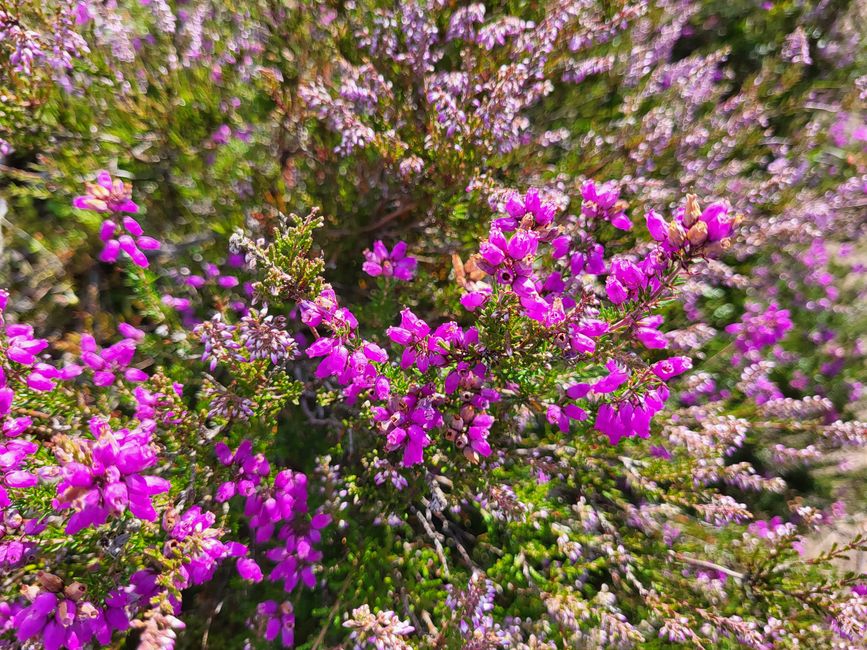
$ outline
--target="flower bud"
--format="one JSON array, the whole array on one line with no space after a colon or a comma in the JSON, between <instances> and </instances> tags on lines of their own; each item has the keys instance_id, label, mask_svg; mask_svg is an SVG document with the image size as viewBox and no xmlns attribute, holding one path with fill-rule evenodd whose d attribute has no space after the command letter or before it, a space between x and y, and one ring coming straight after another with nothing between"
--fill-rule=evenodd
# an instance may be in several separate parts
<instances>
[{"instance_id":1,"label":"flower bud","mask_svg":"<svg viewBox=\"0 0 867 650\"><path fill-rule=\"evenodd\" d=\"M688 194L686 198L686 202L683 220L684 226L687 228L691 227L699 218L702 212L695 194Z\"/></svg>"},{"instance_id":2,"label":"flower bud","mask_svg":"<svg viewBox=\"0 0 867 650\"><path fill-rule=\"evenodd\" d=\"M43 589L56 593L62 589L63 589L63 579L60 577L46 571L38 571L36 574L36 581L41 585Z\"/></svg>"},{"instance_id":3,"label":"flower bud","mask_svg":"<svg viewBox=\"0 0 867 650\"><path fill-rule=\"evenodd\" d=\"M466 447L462 450L464 455L468 461L474 464L478 464L480 462L480 458L478 453L470 447Z\"/></svg>"},{"instance_id":4,"label":"flower bud","mask_svg":"<svg viewBox=\"0 0 867 650\"><path fill-rule=\"evenodd\" d=\"M77 581L72 583L64 588L64 593L67 598L77 602L86 595L87 587L83 584Z\"/></svg>"},{"instance_id":5,"label":"flower bud","mask_svg":"<svg viewBox=\"0 0 867 650\"><path fill-rule=\"evenodd\" d=\"M669 241L673 246L678 247L682 246L685 240L685 234L683 228L676 222L672 221L669 225L668 232L668 237Z\"/></svg>"},{"instance_id":6,"label":"flower bud","mask_svg":"<svg viewBox=\"0 0 867 650\"><path fill-rule=\"evenodd\" d=\"M691 245L695 247L700 247L707 240L708 234L707 225L702 221L697 221L688 231L686 236Z\"/></svg>"}]
</instances>

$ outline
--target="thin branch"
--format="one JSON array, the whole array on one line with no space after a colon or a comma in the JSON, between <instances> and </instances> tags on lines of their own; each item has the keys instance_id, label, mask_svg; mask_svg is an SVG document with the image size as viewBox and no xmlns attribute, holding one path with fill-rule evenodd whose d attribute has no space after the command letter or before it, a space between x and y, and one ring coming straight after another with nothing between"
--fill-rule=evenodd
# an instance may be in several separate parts
<instances>
[{"instance_id":1,"label":"thin branch","mask_svg":"<svg viewBox=\"0 0 867 650\"><path fill-rule=\"evenodd\" d=\"M717 571L741 581L745 579L746 575L745 574L711 562L687 556L680 553L673 553L673 557L678 560L685 563L704 568Z\"/></svg>"}]
</instances>

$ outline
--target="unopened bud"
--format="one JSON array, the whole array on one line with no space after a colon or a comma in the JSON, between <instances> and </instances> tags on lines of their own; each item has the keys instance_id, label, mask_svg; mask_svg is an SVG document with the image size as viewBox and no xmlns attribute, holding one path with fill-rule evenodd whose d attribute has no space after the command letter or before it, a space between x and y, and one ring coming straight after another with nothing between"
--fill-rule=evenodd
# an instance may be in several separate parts
<instances>
[{"instance_id":1,"label":"unopened bud","mask_svg":"<svg viewBox=\"0 0 867 650\"><path fill-rule=\"evenodd\" d=\"M470 462L474 464L479 464L480 460L479 454L470 447L463 448L463 453L466 458Z\"/></svg>"},{"instance_id":2,"label":"unopened bud","mask_svg":"<svg viewBox=\"0 0 867 650\"><path fill-rule=\"evenodd\" d=\"M37 580L42 587L48 591L56 593L63 589L63 580L57 575L43 571L37 571Z\"/></svg>"},{"instance_id":3,"label":"unopened bud","mask_svg":"<svg viewBox=\"0 0 867 650\"><path fill-rule=\"evenodd\" d=\"M686 198L686 202L683 222L685 227L688 228L692 226L699 218L701 214L701 210L696 195L692 194L688 194Z\"/></svg>"},{"instance_id":4,"label":"unopened bud","mask_svg":"<svg viewBox=\"0 0 867 650\"><path fill-rule=\"evenodd\" d=\"M87 591L87 587L83 584L79 582L74 582L64 588L64 593L66 597L74 601L78 601L83 598Z\"/></svg>"},{"instance_id":5,"label":"unopened bud","mask_svg":"<svg viewBox=\"0 0 867 650\"><path fill-rule=\"evenodd\" d=\"M707 225L702 221L698 221L688 231L686 236L691 245L695 247L699 247L707 240L708 232Z\"/></svg>"},{"instance_id":6,"label":"unopened bud","mask_svg":"<svg viewBox=\"0 0 867 650\"><path fill-rule=\"evenodd\" d=\"M685 240L685 234L683 228L676 222L672 221L669 225L668 234L669 241L673 246L678 247L682 246Z\"/></svg>"}]
</instances>

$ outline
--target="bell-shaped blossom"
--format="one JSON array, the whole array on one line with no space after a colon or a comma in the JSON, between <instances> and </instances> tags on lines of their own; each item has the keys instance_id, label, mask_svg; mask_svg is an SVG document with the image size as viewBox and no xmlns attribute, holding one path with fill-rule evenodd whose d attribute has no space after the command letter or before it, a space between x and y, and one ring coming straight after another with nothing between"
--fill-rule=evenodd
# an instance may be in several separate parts
<instances>
[{"instance_id":1,"label":"bell-shaped blossom","mask_svg":"<svg viewBox=\"0 0 867 650\"><path fill-rule=\"evenodd\" d=\"M104 221L100 228L99 237L104 243L99 260L110 263L115 262L121 252L125 252L137 266L144 268L149 267L149 262L143 251L158 250L161 246L159 241L143 234L143 230L140 224L128 214L121 216L121 213L138 213L138 206L131 200L132 186L118 179L114 179L105 171L99 173L96 183L86 183L86 194L75 198L72 203L76 208L111 214L112 216ZM120 225L114 220L120 218Z\"/></svg>"},{"instance_id":2,"label":"bell-shaped blossom","mask_svg":"<svg viewBox=\"0 0 867 650\"><path fill-rule=\"evenodd\" d=\"M365 261L362 267L365 273L371 276L394 277L400 280L409 281L413 279L417 265L417 259L407 255L407 244L401 241L396 244L390 252L382 241L376 241L372 250L364 250Z\"/></svg>"},{"instance_id":3,"label":"bell-shaped blossom","mask_svg":"<svg viewBox=\"0 0 867 650\"><path fill-rule=\"evenodd\" d=\"M691 369L692 365L691 359L681 356L673 357L654 363L651 367L654 374L664 381L681 374Z\"/></svg>"},{"instance_id":4,"label":"bell-shaped blossom","mask_svg":"<svg viewBox=\"0 0 867 650\"><path fill-rule=\"evenodd\" d=\"M148 376L144 371L130 366L136 351L137 339L132 337L124 339L106 348L99 348L93 336L86 334L81 336L81 360L93 373L94 384L98 386L111 386L120 374L126 380L132 382L140 382L148 380Z\"/></svg>"},{"instance_id":5,"label":"bell-shaped blossom","mask_svg":"<svg viewBox=\"0 0 867 650\"><path fill-rule=\"evenodd\" d=\"M616 228L627 231L631 229L632 224L625 212L626 203L620 199L620 189L615 183L610 182L599 185L590 179L582 187L581 193L583 200L581 210L583 215L590 219L601 219L609 222Z\"/></svg>"},{"instance_id":6,"label":"bell-shaped blossom","mask_svg":"<svg viewBox=\"0 0 867 650\"><path fill-rule=\"evenodd\" d=\"M22 489L36 486L39 481L37 476L31 472L24 469L24 464L28 456L35 454L39 447L29 440L8 440L0 444L0 508L5 508L11 504L7 489Z\"/></svg>"},{"instance_id":7,"label":"bell-shaped blossom","mask_svg":"<svg viewBox=\"0 0 867 650\"><path fill-rule=\"evenodd\" d=\"M215 454L222 465L235 468L236 474L232 480L225 482L218 487L216 496L217 502L224 502L239 494L246 497L252 494L265 477L270 474L270 465L263 454L254 454L252 450L252 442L246 438L233 453L225 443L220 442L215 445Z\"/></svg>"},{"instance_id":8,"label":"bell-shaped blossom","mask_svg":"<svg viewBox=\"0 0 867 650\"><path fill-rule=\"evenodd\" d=\"M294 637L295 619L294 610L291 603L287 601L280 604L272 600L262 602L258 605L257 612L263 626L262 635L266 641L273 642L279 638L282 646L286 648L294 647Z\"/></svg>"},{"instance_id":9,"label":"bell-shaped blossom","mask_svg":"<svg viewBox=\"0 0 867 650\"><path fill-rule=\"evenodd\" d=\"M158 517L151 498L170 490L170 482L157 476L142 474L146 470L154 466L158 459L149 431L145 428L112 430L106 422L96 417L90 420L90 429L94 439L77 438L73 441L81 451L75 458L87 458L86 462L69 459L65 454L59 456L61 481L57 484L57 496L52 503L57 510L70 509L74 511L66 526L66 534L73 534L89 526L100 527L112 515L119 515L127 509L139 519L154 521Z\"/></svg>"},{"instance_id":10,"label":"bell-shaped blossom","mask_svg":"<svg viewBox=\"0 0 867 650\"><path fill-rule=\"evenodd\" d=\"M374 419L380 432L386 436L386 449L390 451L403 450L402 464L407 467L423 462L423 449L431 443L427 432L443 425L443 416L430 399L433 389L429 385L401 397L392 396L386 407L373 407Z\"/></svg>"}]
</instances>

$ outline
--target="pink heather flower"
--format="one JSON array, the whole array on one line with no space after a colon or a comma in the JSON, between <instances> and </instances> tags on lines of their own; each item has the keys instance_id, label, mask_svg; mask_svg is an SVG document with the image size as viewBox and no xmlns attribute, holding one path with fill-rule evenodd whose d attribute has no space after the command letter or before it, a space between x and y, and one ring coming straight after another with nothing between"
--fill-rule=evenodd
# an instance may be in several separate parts
<instances>
[{"instance_id":1,"label":"pink heather flower","mask_svg":"<svg viewBox=\"0 0 867 650\"><path fill-rule=\"evenodd\" d=\"M236 466L236 474L233 479L224 483L217 488L216 500L221 503L230 499L236 495L249 496L253 494L264 478L270 474L270 465L265 457L261 454L252 454L252 443L249 439L245 439L233 454L225 443L221 442L216 444L214 450L220 463L226 466Z\"/></svg>"},{"instance_id":2,"label":"pink heather flower","mask_svg":"<svg viewBox=\"0 0 867 650\"><path fill-rule=\"evenodd\" d=\"M49 650L60 650L60 648L82 648L89 644L92 637L97 634L101 643L110 641L111 634L104 622L99 620L100 611L87 601L79 602L48 591L40 591L27 606L18 611L13 620L14 627L18 641L23 643L35 637L40 637L39 647Z\"/></svg>"},{"instance_id":3,"label":"pink heather flower","mask_svg":"<svg viewBox=\"0 0 867 650\"><path fill-rule=\"evenodd\" d=\"M552 224L557 212L557 207L553 204L542 200L538 189L531 187L523 197L517 193L510 194L505 204L504 209L508 216L495 219L493 225L505 232L511 232L517 229L527 216L532 219L532 227L544 227Z\"/></svg>"},{"instance_id":4,"label":"pink heather flower","mask_svg":"<svg viewBox=\"0 0 867 650\"><path fill-rule=\"evenodd\" d=\"M414 314L409 308L401 310L401 324L397 327L389 327L386 332L387 336L394 342L405 347L401 357L400 365L404 369L416 365L421 372L426 372L431 365L436 367L444 365L445 359L438 349L436 345L430 345L427 338L430 333L430 326Z\"/></svg>"},{"instance_id":5,"label":"pink heather flower","mask_svg":"<svg viewBox=\"0 0 867 650\"><path fill-rule=\"evenodd\" d=\"M465 294L460 298L460 302L463 307L469 311L473 312L486 303L492 292L491 286L485 283L477 282L474 290Z\"/></svg>"},{"instance_id":6,"label":"pink heather flower","mask_svg":"<svg viewBox=\"0 0 867 650\"><path fill-rule=\"evenodd\" d=\"M38 478L33 474L22 469L23 464L28 456L36 453L38 447L34 442L23 440L8 440L0 444L0 508L7 508L11 503L6 488L19 489L33 487L38 483Z\"/></svg>"},{"instance_id":7,"label":"pink heather flower","mask_svg":"<svg viewBox=\"0 0 867 650\"><path fill-rule=\"evenodd\" d=\"M658 242L665 242L668 238L668 225L664 218L656 212L652 210L646 214L646 222L648 230L652 238Z\"/></svg>"},{"instance_id":8,"label":"pink heather flower","mask_svg":"<svg viewBox=\"0 0 867 650\"><path fill-rule=\"evenodd\" d=\"M595 428L601 432L607 435L611 444L616 444L624 437L635 437L648 438L650 434L650 423L652 419L663 407L669 396L669 390L664 385L648 391L645 395L621 402L605 403L599 406L595 422Z\"/></svg>"},{"instance_id":9,"label":"pink heather flower","mask_svg":"<svg viewBox=\"0 0 867 650\"><path fill-rule=\"evenodd\" d=\"M342 374L347 367L350 354L348 349L340 338L334 337L321 337L308 347L306 351L308 358L324 357L317 367L315 374L319 378L324 378L329 376Z\"/></svg>"},{"instance_id":10,"label":"pink heather flower","mask_svg":"<svg viewBox=\"0 0 867 650\"><path fill-rule=\"evenodd\" d=\"M190 546L196 549L195 553L182 555L183 572L178 587L182 589L209 581L223 560L230 558L247 556L248 548L237 542L223 542L220 538L225 534L222 529L213 527L216 520L214 513L201 510L201 506L193 506L175 520L170 519L167 512L162 522L171 539L165 543L163 552L166 557L173 558L178 556L177 546L171 540L182 542L186 540L195 541ZM249 575L255 575L255 571L248 566Z\"/></svg>"},{"instance_id":11,"label":"pink heather flower","mask_svg":"<svg viewBox=\"0 0 867 650\"><path fill-rule=\"evenodd\" d=\"M607 394L615 391L621 386L628 381L630 374L628 370L620 366L614 360L610 360L606 363L606 367L609 372L606 376L596 381L592 386L592 390L598 394Z\"/></svg>"},{"instance_id":12,"label":"pink heather flower","mask_svg":"<svg viewBox=\"0 0 867 650\"><path fill-rule=\"evenodd\" d=\"M87 2L82 0L77 3L75 10L75 19L76 25L83 25L91 20L91 16L88 7Z\"/></svg>"},{"instance_id":13,"label":"pink heather flower","mask_svg":"<svg viewBox=\"0 0 867 650\"><path fill-rule=\"evenodd\" d=\"M294 646L294 634L295 620L294 611L291 603L285 602L279 605L274 600L268 600L258 605L258 614L264 625L263 637L269 642L274 641L279 637L283 647L290 648Z\"/></svg>"},{"instance_id":14,"label":"pink heather flower","mask_svg":"<svg viewBox=\"0 0 867 650\"><path fill-rule=\"evenodd\" d=\"M581 209L583 215L590 219L601 219L609 222L616 228L626 231L632 229L632 224L625 212L625 202L620 199L620 189L613 181L598 186L593 180L588 180L581 189L583 201Z\"/></svg>"},{"instance_id":15,"label":"pink heather flower","mask_svg":"<svg viewBox=\"0 0 867 650\"><path fill-rule=\"evenodd\" d=\"M664 381L681 374L691 369L693 365L690 358L682 356L678 356L657 362L651 366L653 373L658 377Z\"/></svg>"},{"instance_id":16,"label":"pink heather flower","mask_svg":"<svg viewBox=\"0 0 867 650\"><path fill-rule=\"evenodd\" d=\"M112 179L108 172L103 171L98 174L97 183L86 183L86 194L75 198L73 202L74 207L87 210L116 213L120 212L137 213L139 208L131 199L132 191L132 186L119 179Z\"/></svg>"},{"instance_id":17,"label":"pink heather flower","mask_svg":"<svg viewBox=\"0 0 867 650\"><path fill-rule=\"evenodd\" d=\"M735 336L735 347L747 360L756 361L760 358L762 349L775 345L784 339L787 334L794 326L788 309L780 309L776 302L772 302L765 307L758 303L748 303L740 322L731 324L724 328L726 332ZM739 363L742 359L738 356L734 360Z\"/></svg>"},{"instance_id":18,"label":"pink heather flower","mask_svg":"<svg viewBox=\"0 0 867 650\"><path fill-rule=\"evenodd\" d=\"M188 311L191 307L191 301L187 298L179 298L165 293L161 298L161 302L168 307L180 312Z\"/></svg>"},{"instance_id":19,"label":"pink heather flower","mask_svg":"<svg viewBox=\"0 0 867 650\"><path fill-rule=\"evenodd\" d=\"M253 560L249 558L240 558L237 563L237 570L242 579L252 582L261 582L263 578L263 572L257 563Z\"/></svg>"},{"instance_id":20,"label":"pink heather flower","mask_svg":"<svg viewBox=\"0 0 867 650\"><path fill-rule=\"evenodd\" d=\"M8 338L8 342L6 350L6 355L10 360L25 366L30 366L34 364L36 360L36 356L49 346L47 340L34 338L33 329L30 325L16 324L10 324L6 326L6 334Z\"/></svg>"},{"instance_id":21,"label":"pink heather flower","mask_svg":"<svg viewBox=\"0 0 867 650\"><path fill-rule=\"evenodd\" d=\"M137 213L139 208L131 199L132 189L131 185L118 179L113 180L107 172L99 172L97 183L86 183L87 194L77 197L73 201L73 205L80 209L111 213L112 217L104 221L100 227L99 236L104 243L99 258L103 262L114 263L123 251L138 267L146 268L150 265L143 251L158 250L161 246L160 242L151 237L143 235L143 229L135 219L128 215L120 217L120 213ZM117 225L116 218L121 218L121 225Z\"/></svg>"},{"instance_id":22,"label":"pink heather flower","mask_svg":"<svg viewBox=\"0 0 867 650\"><path fill-rule=\"evenodd\" d=\"M107 423L96 417L89 422L94 439L75 439L76 444L87 451L88 464L61 459L61 480L57 486L57 496L53 502L55 509L73 509L74 513L67 523L66 534L74 534L88 526L98 527L105 523L110 515L122 513L127 509L139 519L154 521L158 517L151 501L153 496L166 492L171 488L169 482L162 478L140 473L158 463L157 455L151 443L151 434L146 428L112 430Z\"/></svg>"},{"instance_id":23,"label":"pink heather flower","mask_svg":"<svg viewBox=\"0 0 867 650\"><path fill-rule=\"evenodd\" d=\"M811 65L813 61L810 55L809 43L807 35L803 28L800 25L797 29L786 37L781 53L781 58L785 61L796 64Z\"/></svg>"},{"instance_id":24,"label":"pink heather flower","mask_svg":"<svg viewBox=\"0 0 867 650\"><path fill-rule=\"evenodd\" d=\"M132 382L142 382L148 379L148 374L138 368L130 367L136 350L137 337L125 338L107 348L101 349L90 334L86 334L81 336L81 361L93 371L93 381L96 386L109 386L115 382L118 374L122 373L125 380ZM135 329L128 326L121 330L129 333Z\"/></svg>"},{"instance_id":25,"label":"pink heather flower","mask_svg":"<svg viewBox=\"0 0 867 650\"><path fill-rule=\"evenodd\" d=\"M375 241L372 251L368 249L364 251L365 261L362 266L364 272L371 276L395 277L400 280L411 281L415 275L417 264L416 258L406 255L407 244L401 241L396 244L390 253L382 241Z\"/></svg>"},{"instance_id":26,"label":"pink heather flower","mask_svg":"<svg viewBox=\"0 0 867 650\"><path fill-rule=\"evenodd\" d=\"M557 426L561 432L565 433L569 432L571 420L580 421L587 419L588 415L585 411L576 405L572 404L568 404L562 407L557 405L549 405L546 412L546 418L549 423Z\"/></svg>"},{"instance_id":27,"label":"pink heather flower","mask_svg":"<svg viewBox=\"0 0 867 650\"><path fill-rule=\"evenodd\" d=\"M378 428L386 437L386 450L391 451L403 450L402 464L406 467L421 463L423 459L423 449L432 442L426 432L444 425L442 415L429 398L433 391L433 386L427 386L403 396L392 396L386 407L373 407L373 418Z\"/></svg>"}]
</instances>

